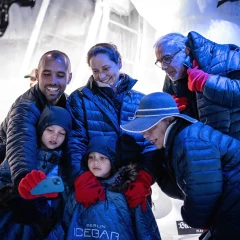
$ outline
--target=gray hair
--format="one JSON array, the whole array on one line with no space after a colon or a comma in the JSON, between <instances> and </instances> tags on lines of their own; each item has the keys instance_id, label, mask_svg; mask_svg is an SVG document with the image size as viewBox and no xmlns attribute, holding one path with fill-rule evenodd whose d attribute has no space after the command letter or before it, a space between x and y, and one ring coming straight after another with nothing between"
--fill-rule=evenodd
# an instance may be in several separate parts
<instances>
[{"instance_id":1,"label":"gray hair","mask_svg":"<svg viewBox=\"0 0 240 240\"><path fill-rule=\"evenodd\" d=\"M168 42L169 45L174 45L178 47L183 50L187 49L186 48L186 41L189 39L183 35L179 33L169 33L159 38L155 43L153 47L156 49L159 49L163 43Z\"/></svg>"}]
</instances>

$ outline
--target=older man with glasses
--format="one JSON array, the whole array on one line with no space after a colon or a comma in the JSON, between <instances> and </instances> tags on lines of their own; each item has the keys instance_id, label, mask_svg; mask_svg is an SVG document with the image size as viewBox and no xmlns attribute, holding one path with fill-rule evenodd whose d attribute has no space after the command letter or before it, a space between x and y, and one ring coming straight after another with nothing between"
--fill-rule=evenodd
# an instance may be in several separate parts
<instances>
[{"instance_id":1,"label":"older man with glasses","mask_svg":"<svg viewBox=\"0 0 240 240\"><path fill-rule=\"evenodd\" d=\"M180 111L205 123L222 132L240 140L240 86L240 50L238 46L231 44L218 44L207 39L198 33L191 31L186 37L179 33L170 33L159 38L154 45L155 53L157 59L155 63L161 69L166 72L166 75L163 88L163 92L171 94L175 100Z\"/></svg>"}]
</instances>

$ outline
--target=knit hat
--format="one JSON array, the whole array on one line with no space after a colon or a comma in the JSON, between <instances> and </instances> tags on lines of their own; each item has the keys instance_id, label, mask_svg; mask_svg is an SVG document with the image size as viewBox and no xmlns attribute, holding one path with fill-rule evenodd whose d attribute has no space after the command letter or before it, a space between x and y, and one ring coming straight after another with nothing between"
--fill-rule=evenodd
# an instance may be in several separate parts
<instances>
[{"instance_id":1,"label":"knit hat","mask_svg":"<svg viewBox=\"0 0 240 240\"><path fill-rule=\"evenodd\" d=\"M197 122L197 120L190 117L184 114L180 114L179 110L174 99L170 94L162 92L155 92L144 96L140 102L139 108L136 112L133 120L125 125L121 125L122 129L129 132L143 132L148 130L154 126L159 122L164 119L170 117L177 117L182 118L192 123Z\"/></svg>"},{"instance_id":2,"label":"knit hat","mask_svg":"<svg viewBox=\"0 0 240 240\"><path fill-rule=\"evenodd\" d=\"M47 127L52 125L56 125L60 126L64 128L67 134L71 131L72 125L72 119L70 113L65 109L61 107L55 106L46 106L43 111L38 122L37 130L40 137L41 137L44 131Z\"/></svg>"},{"instance_id":3,"label":"knit hat","mask_svg":"<svg viewBox=\"0 0 240 240\"><path fill-rule=\"evenodd\" d=\"M112 169L112 173L116 172L115 171L115 161L117 161L116 156L117 158L117 143L116 138L115 138L112 136L96 136L92 138L91 138L88 145L86 152L86 163L88 159L88 155L92 152L97 152L102 154L108 157L111 163Z\"/></svg>"}]
</instances>

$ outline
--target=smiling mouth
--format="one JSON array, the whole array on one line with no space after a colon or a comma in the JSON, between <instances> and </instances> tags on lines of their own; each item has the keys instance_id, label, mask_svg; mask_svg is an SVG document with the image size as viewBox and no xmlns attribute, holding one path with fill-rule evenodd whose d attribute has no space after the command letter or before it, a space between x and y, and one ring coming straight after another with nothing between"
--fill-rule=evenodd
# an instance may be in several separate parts
<instances>
[{"instance_id":1,"label":"smiling mouth","mask_svg":"<svg viewBox=\"0 0 240 240\"><path fill-rule=\"evenodd\" d=\"M109 80L104 80L102 81L98 81L105 84L108 84Z\"/></svg>"},{"instance_id":2,"label":"smiling mouth","mask_svg":"<svg viewBox=\"0 0 240 240\"><path fill-rule=\"evenodd\" d=\"M57 87L47 87L46 89L50 92L56 92L60 89Z\"/></svg>"}]
</instances>

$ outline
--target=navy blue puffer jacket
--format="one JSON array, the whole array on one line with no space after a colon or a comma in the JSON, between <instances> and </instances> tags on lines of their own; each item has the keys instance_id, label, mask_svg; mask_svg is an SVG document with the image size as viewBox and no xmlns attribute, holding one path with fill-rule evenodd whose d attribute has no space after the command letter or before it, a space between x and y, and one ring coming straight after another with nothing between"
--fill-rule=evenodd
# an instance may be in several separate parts
<instances>
[{"instance_id":1,"label":"navy blue puffer jacket","mask_svg":"<svg viewBox=\"0 0 240 240\"><path fill-rule=\"evenodd\" d=\"M4 203L4 197L6 206L8 205L10 199L17 199L16 202L17 206L21 208L23 203L20 198L20 197L15 191L11 194L3 196L3 194L1 187L8 185L9 187L12 186L11 177L8 161L5 159L0 165L0 197L0 201L0 232L1 240L23 240L27 239L32 240L43 239L43 235L50 234L46 240L57 240L64 239L64 232L60 224L61 220L63 206L63 202L60 198L45 200L46 201L41 200L41 205L37 204L38 199L33 201L26 200L24 206L28 206L27 211L32 211L33 209L32 204L36 209L36 205L40 214L38 216L40 219L41 213L44 220L44 224L48 225L52 224L52 229L45 230L37 224L24 224L16 223L13 215L10 209L6 207L2 208L2 200ZM58 175L58 166L62 154L62 150L48 150L38 149L38 154L37 163L38 169L44 172L48 176ZM51 218L47 219L46 215L48 210L50 212L50 205L53 207L52 210L59 218L57 222ZM28 212L26 212L25 216L28 216ZM50 201L52 203L49 205Z\"/></svg>"},{"instance_id":2,"label":"navy blue puffer jacket","mask_svg":"<svg viewBox=\"0 0 240 240\"><path fill-rule=\"evenodd\" d=\"M199 228L206 228L210 227L215 238L213 239L240 239L240 147L240 142L233 138L220 132L215 130L209 126L199 122L183 127L185 120L177 120L172 126L167 136L166 153L170 158L169 163L171 167L169 169L173 168L173 172L178 185L181 189L184 195L184 204L181 210L183 219L189 226Z\"/></svg>"},{"instance_id":3,"label":"navy blue puffer jacket","mask_svg":"<svg viewBox=\"0 0 240 240\"><path fill-rule=\"evenodd\" d=\"M200 121L211 126L216 129L222 132L240 140L240 65L240 48L232 44L217 44L207 39L195 32L190 32L188 35L188 40L187 45L190 47L193 58L197 60L200 66L199 68L212 75L207 79L202 92L197 92L197 103Z\"/></svg>"},{"instance_id":4,"label":"navy blue puffer jacket","mask_svg":"<svg viewBox=\"0 0 240 240\"><path fill-rule=\"evenodd\" d=\"M116 169L132 162L136 162L141 163L143 169L144 169L153 175L153 171L151 162L152 160L149 151L156 149L149 141L145 141L142 134L130 133L126 133L119 127L133 118L134 114L144 94L131 89L137 81L124 74L120 76L124 79L123 80L116 94L109 88L99 88L91 76L86 86L75 91L69 96L67 103L67 108L72 115L73 121L73 129L69 140L69 144L68 148L72 166L71 167L71 177L70 182L73 183L78 176L87 169L83 165L85 161L82 161L88 142L92 137L100 135L113 136L119 140L119 150L120 160L115 163Z\"/></svg>"}]
</instances>

